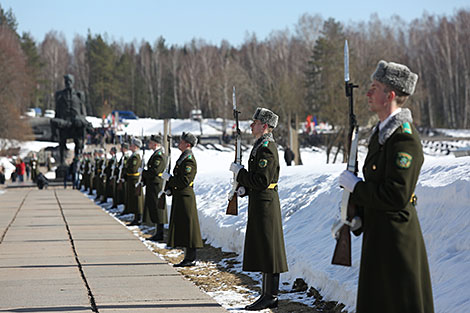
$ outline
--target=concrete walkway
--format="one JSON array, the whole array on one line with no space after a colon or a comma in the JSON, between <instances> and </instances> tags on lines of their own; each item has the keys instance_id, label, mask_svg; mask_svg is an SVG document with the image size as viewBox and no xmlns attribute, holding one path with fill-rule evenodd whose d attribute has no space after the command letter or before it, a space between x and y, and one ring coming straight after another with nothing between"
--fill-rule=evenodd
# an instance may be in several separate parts
<instances>
[{"instance_id":1,"label":"concrete walkway","mask_svg":"<svg viewBox=\"0 0 470 313\"><path fill-rule=\"evenodd\" d=\"M52 188L41 190L30 188L7 189L5 193L0 195L0 312L227 312L220 305L146 248L137 237L111 217L80 192L72 189Z\"/></svg>"}]
</instances>

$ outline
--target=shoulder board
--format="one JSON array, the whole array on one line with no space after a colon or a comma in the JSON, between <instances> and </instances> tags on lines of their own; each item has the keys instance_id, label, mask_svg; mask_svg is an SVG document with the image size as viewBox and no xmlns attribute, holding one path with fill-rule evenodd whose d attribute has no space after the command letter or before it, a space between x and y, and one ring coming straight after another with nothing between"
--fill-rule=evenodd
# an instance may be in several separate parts
<instances>
[{"instance_id":1,"label":"shoulder board","mask_svg":"<svg viewBox=\"0 0 470 313\"><path fill-rule=\"evenodd\" d=\"M188 159L192 159L192 155L190 155L192 154L188 155L187 159L188 157Z\"/></svg>"},{"instance_id":2,"label":"shoulder board","mask_svg":"<svg viewBox=\"0 0 470 313\"><path fill-rule=\"evenodd\" d=\"M162 155L162 152L160 151L157 152L158 155Z\"/></svg>"},{"instance_id":3,"label":"shoulder board","mask_svg":"<svg viewBox=\"0 0 470 313\"><path fill-rule=\"evenodd\" d=\"M262 145L264 146L262 147L268 147L269 141L267 140L265 141L264 141Z\"/></svg>"},{"instance_id":4,"label":"shoulder board","mask_svg":"<svg viewBox=\"0 0 470 313\"><path fill-rule=\"evenodd\" d=\"M404 133L412 134L412 130L410 124L407 122L406 122L402 124L402 128Z\"/></svg>"}]
</instances>

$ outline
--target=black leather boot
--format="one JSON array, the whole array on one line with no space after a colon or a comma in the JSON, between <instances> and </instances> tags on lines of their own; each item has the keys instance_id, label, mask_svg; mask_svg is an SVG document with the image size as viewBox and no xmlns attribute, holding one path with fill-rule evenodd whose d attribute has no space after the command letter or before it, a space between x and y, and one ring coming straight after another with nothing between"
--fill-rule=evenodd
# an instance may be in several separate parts
<instances>
[{"instance_id":1,"label":"black leather boot","mask_svg":"<svg viewBox=\"0 0 470 313\"><path fill-rule=\"evenodd\" d=\"M134 220L129 224L127 225L130 226L137 226L141 225L141 214L135 214L134 216Z\"/></svg>"},{"instance_id":2,"label":"black leather boot","mask_svg":"<svg viewBox=\"0 0 470 313\"><path fill-rule=\"evenodd\" d=\"M172 266L176 267L184 267L195 266L196 264L195 259L196 261L196 248L185 248L185 256L182 262L179 263Z\"/></svg>"},{"instance_id":3,"label":"black leather boot","mask_svg":"<svg viewBox=\"0 0 470 313\"><path fill-rule=\"evenodd\" d=\"M152 237L148 238L147 239L147 240L154 241L163 241L164 237L164 235L163 228L164 230L163 224L157 224L156 228L156 232L155 233Z\"/></svg>"},{"instance_id":4,"label":"black leather boot","mask_svg":"<svg viewBox=\"0 0 470 313\"><path fill-rule=\"evenodd\" d=\"M273 273L263 273L263 286L264 292L260 298L252 304L245 307L245 310L251 311L255 311L262 310L268 308L276 308L278 305L278 297L277 299L279 284L279 273L271 274Z\"/></svg>"}]
</instances>

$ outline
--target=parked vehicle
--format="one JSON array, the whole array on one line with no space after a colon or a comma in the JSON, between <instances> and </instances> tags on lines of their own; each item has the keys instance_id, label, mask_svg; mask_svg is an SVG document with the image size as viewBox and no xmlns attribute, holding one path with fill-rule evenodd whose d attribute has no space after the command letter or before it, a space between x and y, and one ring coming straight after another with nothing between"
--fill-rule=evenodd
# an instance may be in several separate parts
<instances>
[{"instance_id":1,"label":"parked vehicle","mask_svg":"<svg viewBox=\"0 0 470 313\"><path fill-rule=\"evenodd\" d=\"M36 112L34 108L31 108L27 110L24 114L25 116L32 117L36 117Z\"/></svg>"},{"instance_id":2,"label":"parked vehicle","mask_svg":"<svg viewBox=\"0 0 470 313\"><path fill-rule=\"evenodd\" d=\"M119 118L119 122L122 122L122 120L131 119L138 119L138 117L132 111L114 110L111 114Z\"/></svg>"},{"instance_id":3,"label":"parked vehicle","mask_svg":"<svg viewBox=\"0 0 470 313\"><path fill-rule=\"evenodd\" d=\"M46 111L45 109L44 116L44 117L53 118L55 117L55 110L47 109Z\"/></svg>"}]
</instances>

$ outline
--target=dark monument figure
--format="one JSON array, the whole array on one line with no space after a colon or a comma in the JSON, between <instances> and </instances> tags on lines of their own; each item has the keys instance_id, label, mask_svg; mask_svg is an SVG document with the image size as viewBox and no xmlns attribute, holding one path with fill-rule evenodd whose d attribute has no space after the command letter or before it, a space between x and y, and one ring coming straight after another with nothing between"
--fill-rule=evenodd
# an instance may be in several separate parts
<instances>
[{"instance_id":1,"label":"dark monument figure","mask_svg":"<svg viewBox=\"0 0 470 313\"><path fill-rule=\"evenodd\" d=\"M91 128L91 124L86 119L86 111L84 95L82 92L73 89L74 77L70 74L64 75L65 89L55 92L55 103L56 107L55 114L55 118L51 119L51 126L53 137L58 139L59 144L60 156L59 165L56 171L56 178L62 178L66 175L68 166L65 164L66 150L66 142L68 138L73 138L75 145L75 157L78 157L82 152L84 144L84 140L87 129Z\"/></svg>"}]
</instances>

